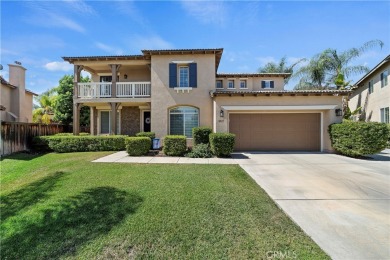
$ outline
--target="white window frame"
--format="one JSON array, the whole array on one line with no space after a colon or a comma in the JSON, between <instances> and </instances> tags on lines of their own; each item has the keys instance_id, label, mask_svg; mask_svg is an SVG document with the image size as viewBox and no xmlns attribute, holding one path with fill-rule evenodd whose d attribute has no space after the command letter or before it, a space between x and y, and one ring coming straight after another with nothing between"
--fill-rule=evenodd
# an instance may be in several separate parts
<instances>
[{"instance_id":1,"label":"white window frame","mask_svg":"<svg viewBox=\"0 0 390 260\"><path fill-rule=\"evenodd\" d=\"M235 89L235 87L234 80L228 80L228 84L227 88L230 89ZM231 82L233 87L230 87L230 84Z\"/></svg>"},{"instance_id":2,"label":"white window frame","mask_svg":"<svg viewBox=\"0 0 390 260\"><path fill-rule=\"evenodd\" d=\"M388 85L388 74L389 76L388 70L384 70L381 74L381 88L382 88Z\"/></svg>"},{"instance_id":3,"label":"white window frame","mask_svg":"<svg viewBox=\"0 0 390 260\"><path fill-rule=\"evenodd\" d=\"M197 120L198 118L197 126L194 127L199 127L200 117L200 109L196 107L191 106L187 106L183 105L185 106L177 106L169 108L168 113L168 118L169 116L168 123L169 127L168 131L170 135L172 134L171 131L171 114L185 115L184 116L184 118L186 114L188 115L192 115L195 113L183 112L185 113L181 113L173 112L172 114L171 110L178 108L184 107L188 107L191 108L196 109L197 113ZM183 121L183 135L185 135L185 118ZM187 139L193 139L192 134L191 132L191 137L188 137L186 136Z\"/></svg>"},{"instance_id":4,"label":"white window frame","mask_svg":"<svg viewBox=\"0 0 390 260\"><path fill-rule=\"evenodd\" d=\"M103 109L102 110L98 110L98 116L97 125L98 135L107 135L111 133L101 133L101 112L111 112L111 110ZM117 132L119 132L115 134L120 134L121 132L121 109L117 109L119 110L117 111L119 119ZM111 113L109 113L109 132L111 129Z\"/></svg>"},{"instance_id":5,"label":"white window frame","mask_svg":"<svg viewBox=\"0 0 390 260\"><path fill-rule=\"evenodd\" d=\"M189 72L190 74L189 70L189 66L188 65L178 66L178 87L181 88L189 88L189 75L190 77ZM186 86L182 86L181 69L186 69L187 71L187 84Z\"/></svg>"},{"instance_id":6,"label":"white window frame","mask_svg":"<svg viewBox=\"0 0 390 260\"><path fill-rule=\"evenodd\" d=\"M260 82L265 82L265 86L266 87L262 88L262 86L260 86L261 89L273 89L276 87L271 88L271 84L269 83L274 82L274 86L275 84L274 80L263 80ZM262 85L262 83L260 84Z\"/></svg>"},{"instance_id":7,"label":"white window frame","mask_svg":"<svg viewBox=\"0 0 390 260\"><path fill-rule=\"evenodd\" d=\"M240 79L240 89L248 89L247 82L247 80L245 79ZM242 84L243 82L245 87L242 87Z\"/></svg>"},{"instance_id":8,"label":"white window frame","mask_svg":"<svg viewBox=\"0 0 390 260\"><path fill-rule=\"evenodd\" d=\"M389 124L390 122L390 114L389 116L390 111L389 107L385 107L380 109L380 118L382 123L386 123Z\"/></svg>"},{"instance_id":9,"label":"white window frame","mask_svg":"<svg viewBox=\"0 0 390 260\"><path fill-rule=\"evenodd\" d=\"M223 89L223 80L216 80L216 89ZM220 88L219 86L218 88L218 82L222 83L221 84Z\"/></svg>"}]
</instances>

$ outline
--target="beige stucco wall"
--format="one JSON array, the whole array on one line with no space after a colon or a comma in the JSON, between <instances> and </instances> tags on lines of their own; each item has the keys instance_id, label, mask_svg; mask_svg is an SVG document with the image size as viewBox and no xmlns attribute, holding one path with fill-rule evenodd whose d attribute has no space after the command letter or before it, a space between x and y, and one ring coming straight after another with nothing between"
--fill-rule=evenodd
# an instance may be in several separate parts
<instances>
[{"instance_id":1,"label":"beige stucco wall","mask_svg":"<svg viewBox=\"0 0 390 260\"><path fill-rule=\"evenodd\" d=\"M212 126L212 101L209 92L215 89L215 55L211 54L205 54L201 55L160 55L152 56L151 75L151 125L151 130L155 132L157 138L161 138L169 133L168 109L175 106L193 106L199 108L199 118L200 126ZM197 63L197 88L193 88L189 93L177 93L173 88L169 88L169 63L172 61L193 61Z\"/></svg>"},{"instance_id":2,"label":"beige stucco wall","mask_svg":"<svg viewBox=\"0 0 390 260\"><path fill-rule=\"evenodd\" d=\"M118 75L119 73L119 82L136 82L145 81L149 82L150 80L150 71L149 67L145 65L146 66L122 66L119 70ZM112 76L111 72L107 70L107 72L103 73L95 74L91 74L91 78L92 82L99 82L100 80L100 76ZM127 75L127 79L124 78L125 73Z\"/></svg>"},{"instance_id":3,"label":"beige stucco wall","mask_svg":"<svg viewBox=\"0 0 390 260\"><path fill-rule=\"evenodd\" d=\"M11 94L13 90L11 87L1 84L0 96L1 104L2 105L5 107L6 107L6 111L8 111L12 112L11 109L11 104L14 102L16 102L16 100L12 99L12 95ZM2 119L3 121L3 118Z\"/></svg>"},{"instance_id":4,"label":"beige stucco wall","mask_svg":"<svg viewBox=\"0 0 390 260\"><path fill-rule=\"evenodd\" d=\"M229 90L228 87L228 81L230 80L234 80L234 85L235 89L232 90L240 90L240 80L246 80L247 82L247 90L251 91L251 90L255 91L264 90L273 90L275 91L280 90L284 90L284 85L285 85L283 77L231 77L216 77L216 80L222 80L223 88L225 90ZM261 86L261 81L265 81L263 80L273 80L274 82L274 88L272 89L268 88L266 89L262 89Z\"/></svg>"},{"instance_id":5,"label":"beige stucco wall","mask_svg":"<svg viewBox=\"0 0 390 260\"><path fill-rule=\"evenodd\" d=\"M30 93L26 92L25 95L25 102L24 102L21 104L22 108L21 107L22 115L21 117L26 121L23 122L33 122L32 118L33 104L33 95Z\"/></svg>"},{"instance_id":6,"label":"beige stucco wall","mask_svg":"<svg viewBox=\"0 0 390 260\"><path fill-rule=\"evenodd\" d=\"M342 117L336 117L334 108L330 110L326 109L296 110L271 110L253 111L249 110L243 111L224 111L225 113L224 118L220 117L220 111L223 106L311 106L330 105L334 105L338 108L342 108L342 96L293 96L295 97L287 96L269 96L271 97L263 96L254 97L244 96L246 97L238 96L234 96L230 97L225 96L214 97L214 112L215 120L213 126L215 132L229 132L229 113L237 112L242 113L286 113L290 112L299 113L322 113L323 123L322 129L323 139L323 150L331 152L332 150L330 139L328 132L328 126L333 123L338 123L342 121Z\"/></svg>"},{"instance_id":7,"label":"beige stucco wall","mask_svg":"<svg viewBox=\"0 0 390 260\"><path fill-rule=\"evenodd\" d=\"M361 120L368 121L379 122L381 121L380 114L380 109L386 107L390 107L390 78L388 75L388 83L386 87L381 88L381 82L380 75L383 71L387 70L390 75L390 62L377 69L377 71L363 81L358 89L354 91L350 98L349 102L349 106L352 112L359 107L363 107L362 108ZM368 94L368 82L373 79L373 93Z\"/></svg>"}]
</instances>

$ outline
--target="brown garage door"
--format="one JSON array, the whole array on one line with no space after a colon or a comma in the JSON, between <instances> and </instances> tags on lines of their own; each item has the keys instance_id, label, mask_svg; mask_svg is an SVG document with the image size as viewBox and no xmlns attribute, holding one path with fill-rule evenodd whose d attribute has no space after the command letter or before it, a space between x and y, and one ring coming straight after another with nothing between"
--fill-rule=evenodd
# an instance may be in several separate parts
<instances>
[{"instance_id":1,"label":"brown garage door","mask_svg":"<svg viewBox=\"0 0 390 260\"><path fill-rule=\"evenodd\" d=\"M229 132L236 134L235 150L284 151L320 151L320 113L285 113L287 114L278 113L274 114L230 114L229 119Z\"/></svg>"}]
</instances>

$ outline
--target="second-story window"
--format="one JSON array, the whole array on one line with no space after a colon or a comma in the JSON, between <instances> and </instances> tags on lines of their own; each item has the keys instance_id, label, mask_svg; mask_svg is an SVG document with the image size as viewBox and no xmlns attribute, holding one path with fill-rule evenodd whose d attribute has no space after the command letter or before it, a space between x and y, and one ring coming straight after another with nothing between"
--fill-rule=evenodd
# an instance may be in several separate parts
<instances>
[{"instance_id":1,"label":"second-story window","mask_svg":"<svg viewBox=\"0 0 390 260\"><path fill-rule=\"evenodd\" d=\"M268 89L273 89L274 87L274 81L270 80L265 80L261 81L261 88Z\"/></svg>"},{"instance_id":2,"label":"second-story window","mask_svg":"<svg viewBox=\"0 0 390 260\"><path fill-rule=\"evenodd\" d=\"M223 87L223 85L222 80L217 80L216 83L216 88L218 89L222 89Z\"/></svg>"},{"instance_id":3,"label":"second-story window","mask_svg":"<svg viewBox=\"0 0 390 260\"><path fill-rule=\"evenodd\" d=\"M177 62L173 62L169 64L169 81L168 83L170 88L197 88L197 64L195 63L190 63L183 65L178 65Z\"/></svg>"},{"instance_id":4,"label":"second-story window","mask_svg":"<svg viewBox=\"0 0 390 260\"><path fill-rule=\"evenodd\" d=\"M381 86L382 88L388 85L388 70L385 70L385 71L381 73Z\"/></svg>"},{"instance_id":5,"label":"second-story window","mask_svg":"<svg viewBox=\"0 0 390 260\"><path fill-rule=\"evenodd\" d=\"M246 89L247 88L247 84L246 80L240 80L240 89Z\"/></svg>"},{"instance_id":6,"label":"second-story window","mask_svg":"<svg viewBox=\"0 0 390 260\"><path fill-rule=\"evenodd\" d=\"M374 91L373 85L373 81L371 79L368 83L368 90L369 94L372 94Z\"/></svg>"},{"instance_id":7,"label":"second-story window","mask_svg":"<svg viewBox=\"0 0 390 260\"><path fill-rule=\"evenodd\" d=\"M179 69L179 87L189 87L189 67L187 66L180 66Z\"/></svg>"},{"instance_id":8,"label":"second-story window","mask_svg":"<svg viewBox=\"0 0 390 260\"><path fill-rule=\"evenodd\" d=\"M228 89L234 89L235 88L234 85L234 80L229 80L228 83Z\"/></svg>"}]
</instances>

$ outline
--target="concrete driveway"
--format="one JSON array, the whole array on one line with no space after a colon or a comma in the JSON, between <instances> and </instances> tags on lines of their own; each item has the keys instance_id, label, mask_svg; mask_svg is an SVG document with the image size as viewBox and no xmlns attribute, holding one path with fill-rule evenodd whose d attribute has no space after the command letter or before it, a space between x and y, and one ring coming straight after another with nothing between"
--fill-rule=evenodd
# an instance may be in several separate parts
<instances>
[{"instance_id":1,"label":"concrete driveway","mask_svg":"<svg viewBox=\"0 0 390 260\"><path fill-rule=\"evenodd\" d=\"M244 153L233 155L241 166L310 237L326 252L334 259L390 259L390 150L387 150L370 160L353 159L333 154L311 153Z\"/></svg>"}]
</instances>

